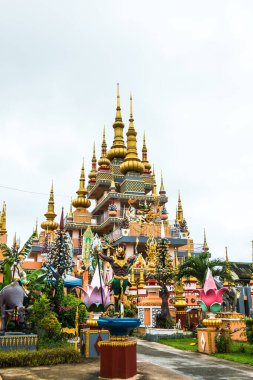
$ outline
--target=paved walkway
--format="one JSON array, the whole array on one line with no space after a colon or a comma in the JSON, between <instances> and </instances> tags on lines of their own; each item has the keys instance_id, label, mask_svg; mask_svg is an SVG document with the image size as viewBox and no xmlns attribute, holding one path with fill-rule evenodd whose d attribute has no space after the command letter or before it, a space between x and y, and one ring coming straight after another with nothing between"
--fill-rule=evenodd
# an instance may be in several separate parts
<instances>
[{"instance_id":1,"label":"paved walkway","mask_svg":"<svg viewBox=\"0 0 253 380\"><path fill-rule=\"evenodd\" d=\"M206 355L190 352L183 351L153 342L138 341L138 374L135 380L163 380L167 379L172 380L236 380L253 379L253 367L211 357ZM79 364L33 367L0 369L0 380L48 380L91 380L98 379L99 375L99 360L95 359L91 359Z\"/></svg>"},{"instance_id":2,"label":"paved walkway","mask_svg":"<svg viewBox=\"0 0 253 380\"><path fill-rule=\"evenodd\" d=\"M253 378L253 367L225 360L220 359L206 355L192 352L183 351L157 343L144 341L138 341L138 362L152 363L162 368L174 371L177 375L187 376L188 379L201 380L241 380Z\"/></svg>"}]
</instances>

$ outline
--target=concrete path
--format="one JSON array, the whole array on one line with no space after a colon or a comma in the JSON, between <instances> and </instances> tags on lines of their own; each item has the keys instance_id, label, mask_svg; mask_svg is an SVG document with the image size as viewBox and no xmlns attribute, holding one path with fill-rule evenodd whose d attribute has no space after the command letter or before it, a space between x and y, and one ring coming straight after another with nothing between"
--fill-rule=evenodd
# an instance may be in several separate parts
<instances>
[{"instance_id":1,"label":"concrete path","mask_svg":"<svg viewBox=\"0 0 253 380\"><path fill-rule=\"evenodd\" d=\"M153 342L142 341L138 340L138 362L144 363L143 362L155 364L156 366L173 371L177 375L187 376L188 379L201 380L241 380L253 378L253 367L233 362L212 357L202 354L180 350ZM161 380L166 378L160 377Z\"/></svg>"},{"instance_id":2,"label":"concrete path","mask_svg":"<svg viewBox=\"0 0 253 380\"><path fill-rule=\"evenodd\" d=\"M236 380L253 379L253 367L211 357L206 355L184 351L156 343L138 340L138 374L135 378L135 380L210 380ZM54 380L93 380L99 378L99 360L95 359L88 359L79 364L34 367L12 368L0 369L0 380L45 380L49 379Z\"/></svg>"}]
</instances>

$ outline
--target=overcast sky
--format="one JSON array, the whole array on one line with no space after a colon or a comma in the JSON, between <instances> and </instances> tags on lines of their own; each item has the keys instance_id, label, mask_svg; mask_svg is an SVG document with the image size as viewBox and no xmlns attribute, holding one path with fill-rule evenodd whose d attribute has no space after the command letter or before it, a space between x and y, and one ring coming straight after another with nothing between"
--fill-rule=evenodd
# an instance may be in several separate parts
<instances>
[{"instance_id":1,"label":"overcast sky","mask_svg":"<svg viewBox=\"0 0 253 380\"><path fill-rule=\"evenodd\" d=\"M209 247L214 257L224 257L226 244L230 260L251 261L252 220L253 216L253 173L252 169L253 117L252 113L253 97L253 1L193 1L166 1L130 0L126 1L0 0L0 185L48 194L53 178L55 190L55 207L59 217L61 206L69 207L70 199L77 189L82 159L84 156L87 175L89 171L93 140L97 143L99 156L103 125L106 125L107 141L110 147L113 137L112 124L115 116L116 82L120 83L122 114L127 128L129 115L129 95L132 90L134 115L140 153L143 131L146 130L149 161L155 164L157 175L162 168L167 192L169 217L174 218L178 192L180 188L185 217L195 243L203 243L203 229L206 228ZM0 187L0 202L7 201L7 225L10 245L15 230L23 242L31 232L37 216L40 224L47 209L48 196L20 192Z\"/></svg>"}]
</instances>

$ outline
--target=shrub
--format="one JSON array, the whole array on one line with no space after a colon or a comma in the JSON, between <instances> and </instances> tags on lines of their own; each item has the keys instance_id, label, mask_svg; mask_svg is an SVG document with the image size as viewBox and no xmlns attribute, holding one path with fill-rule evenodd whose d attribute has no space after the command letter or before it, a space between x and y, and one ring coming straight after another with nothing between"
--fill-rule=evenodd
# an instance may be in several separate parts
<instances>
[{"instance_id":1,"label":"shrub","mask_svg":"<svg viewBox=\"0 0 253 380\"><path fill-rule=\"evenodd\" d=\"M125 317L129 317L132 318L137 316L138 312L137 307L135 305L131 304L129 306L127 305L125 306L124 311L124 315Z\"/></svg>"},{"instance_id":2,"label":"shrub","mask_svg":"<svg viewBox=\"0 0 253 380\"><path fill-rule=\"evenodd\" d=\"M65 327L74 328L75 326L76 311L78 306L79 312L79 324L80 324L84 323L87 317L87 310L84 304L80 302L80 299L76 297L72 294L67 294L69 295L64 296L60 306L59 309L59 319L62 324L62 327Z\"/></svg>"},{"instance_id":3,"label":"shrub","mask_svg":"<svg viewBox=\"0 0 253 380\"><path fill-rule=\"evenodd\" d=\"M171 318L167 318L162 315L160 313L156 315L156 328L160 328L169 329L174 327L175 326L175 322Z\"/></svg>"},{"instance_id":4,"label":"shrub","mask_svg":"<svg viewBox=\"0 0 253 380\"><path fill-rule=\"evenodd\" d=\"M40 298L36 299L34 303L30 314L28 318L28 319L32 324L33 328L46 316L51 312L50 307L50 301L43 293Z\"/></svg>"},{"instance_id":5,"label":"shrub","mask_svg":"<svg viewBox=\"0 0 253 380\"><path fill-rule=\"evenodd\" d=\"M246 334L248 343L253 344L253 319L249 318L247 318L245 319L246 323Z\"/></svg>"},{"instance_id":6,"label":"shrub","mask_svg":"<svg viewBox=\"0 0 253 380\"><path fill-rule=\"evenodd\" d=\"M0 368L9 367L34 366L47 365L51 365L67 363L80 363L82 359L81 358L80 353L76 351L72 348L56 348L52 349L42 349L38 351L29 351L25 350L4 352L2 350L0 357Z\"/></svg>"},{"instance_id":7,"label":"shrub","mask_svg":"<svg viewBox=\"0 0 253 380\"><path fill-rule=\"evenodd\" d=\"M221 329L215 338L215 342L218 353L227 353L231 352L232 340L229 331L224 329Z\"/></svg>"},{"instance_id":8,"label":"shrub","mask_svg":"<svg viewBox=\"0 0 253 380\"><path fill-rule=\"evenodd\" d=\"M43 318L42 319L38 324L38 326L41 331L43 336L54 339L59 339L61 335L61 324L58 320L55 314L56 313L51 312Z\"/></svg>"}]
</instances>

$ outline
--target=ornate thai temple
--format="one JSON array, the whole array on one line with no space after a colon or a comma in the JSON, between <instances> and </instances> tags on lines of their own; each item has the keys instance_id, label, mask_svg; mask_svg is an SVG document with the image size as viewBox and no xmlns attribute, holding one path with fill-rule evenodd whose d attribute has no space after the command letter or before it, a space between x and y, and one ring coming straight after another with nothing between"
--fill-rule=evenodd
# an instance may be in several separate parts
<instances>
[{"instance_id":1,"label":"ornate thai temple","mask_svg":"<svg viewBox=\"0 0 253 380\"><path fill-rule=\"evenodd\" d=\"M161 303L158 293L159 287L146 281L147 274L154 270L157 239L162 237L167 239L170 255L176 268L185 258L195 254L193 241L190 236L185 218L180 193L176 210L175 220L169 220L166 207L167 197L162 176L158 187L155 171L148 159L148 152L145 133L143 137L142 156L137 155L137 134L134 123L132 100L130 95L130 110L129 121L125 140L124 135L125 126L122 119L120 101L119 86L117 86L117 96L115 120L113 124L114 134L114 139L110 148L108 149L105 130L101 131L101 148L98 160L94 144L91 164L80 163L81 169L78 187L78 178L76 178L77 186L76 196L72 201L65 219L65 228L69 233L72 239L75 265L73 274L82 280L82 287L87 290L92 282L88 272L91 265L91 245L94 236L105 237L108 242L108 247L124 244L127 257L137 253L137 259L131 271L130 277L131 287L129 291L132 296L137 295L139 312L143 325L152 325L155 315L159 311ZM33 270L41 268L46 257L47 251L58 227L57 217L54 206L54 189L52 184L45 218L41 224L42 231L38 232L37 226L32 251L28 259L22 264L26 270ZM172 283L170 305L172 307L178 304L178 308L187 306L193 308L198 306L194 292L197 286L197 280L191 277L184 281L184 298L179 290L175 296ZM6 242L7 238L6 223L6 206L4 203L0 218L0 242ZM106 263L103 269L103 280L105 284L111 279L110 265ZM205 233L204 242L200 251L209 251ZM91 169L86 177L85 167Z\"/></svg>"}]
</instances>

